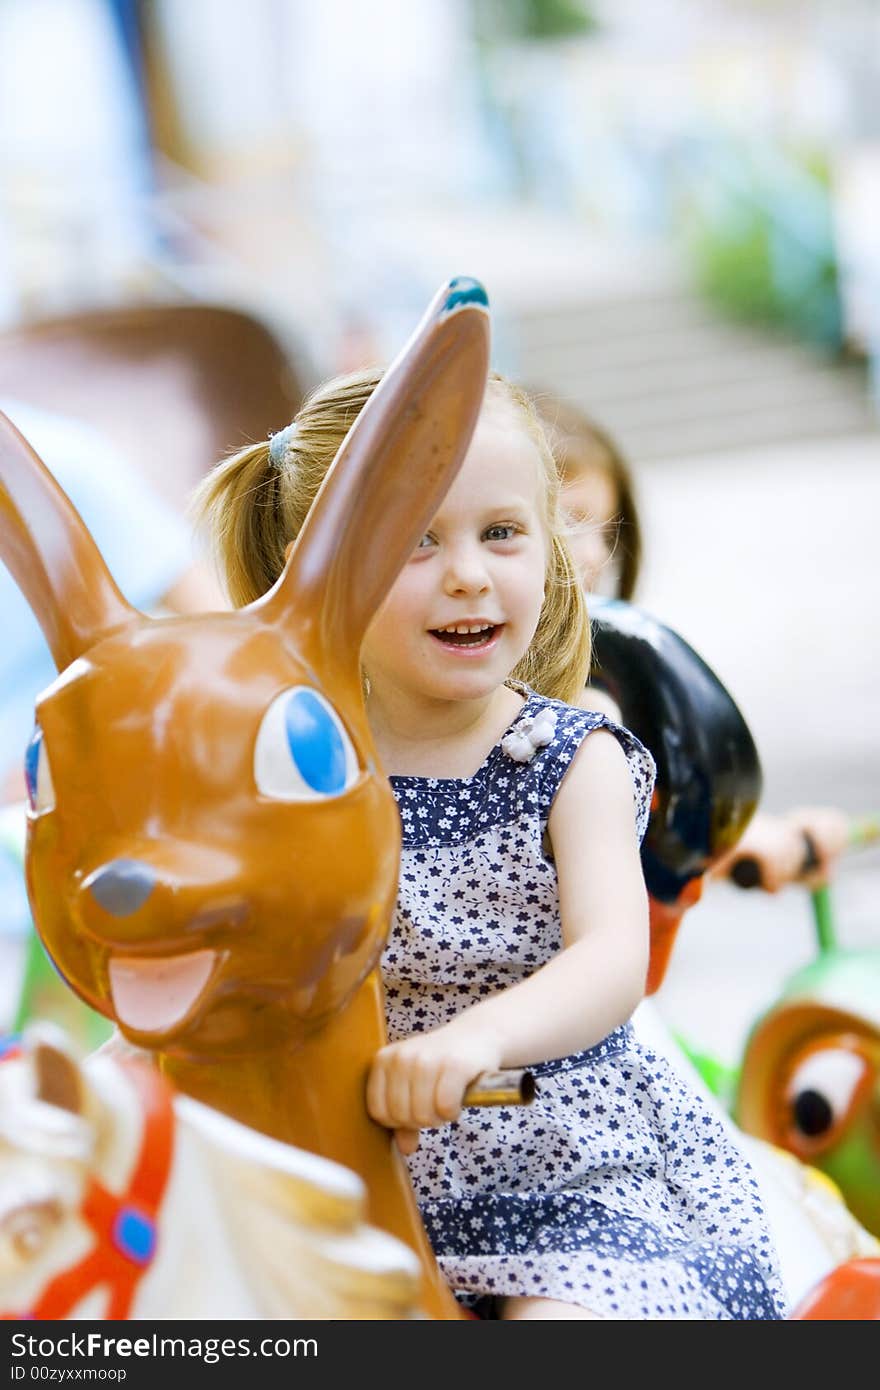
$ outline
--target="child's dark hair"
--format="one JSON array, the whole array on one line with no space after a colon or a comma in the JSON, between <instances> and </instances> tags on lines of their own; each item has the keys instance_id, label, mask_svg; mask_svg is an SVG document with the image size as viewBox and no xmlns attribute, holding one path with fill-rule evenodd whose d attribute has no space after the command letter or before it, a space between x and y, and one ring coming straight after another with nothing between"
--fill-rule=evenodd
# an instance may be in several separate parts
<instances>
[{"instance_id":1,"label":"child's dark hair","mask_svg":"<svg viewBox=\"0 0 880 1390\"><path fill-rule=\"evenodd\" d=\"M602 469L611 481L616 499L615 533L610 549L618 564L617 597L630 601L635 591L642 560L642 534L631 471L628 463L611 436L584 412L567 401L545 391L530 391L532 402L546 434L557 465L563 487L589 472Z\"/></svg>"}]
</instances>

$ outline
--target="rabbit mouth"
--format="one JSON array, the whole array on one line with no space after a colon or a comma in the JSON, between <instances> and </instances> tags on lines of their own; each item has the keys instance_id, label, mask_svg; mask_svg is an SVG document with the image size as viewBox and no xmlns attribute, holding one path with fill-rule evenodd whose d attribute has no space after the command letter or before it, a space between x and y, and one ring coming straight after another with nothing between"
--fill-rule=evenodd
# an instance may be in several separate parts
<instances>
[{"instance_id":1,"label":"rabbit mouth","mask_svg":"<svg viewBox=\"0 0 880 1390\"><path fill-rule=\"evenodd\" d=\"M166 1034L186 1021L205 992L219 958L217 952L205 949L183 955L161 958L114 957L109 961L108 974L113 1009L119 1023L124 1029L141 1034Z\"/></svg>"}]
</instances>

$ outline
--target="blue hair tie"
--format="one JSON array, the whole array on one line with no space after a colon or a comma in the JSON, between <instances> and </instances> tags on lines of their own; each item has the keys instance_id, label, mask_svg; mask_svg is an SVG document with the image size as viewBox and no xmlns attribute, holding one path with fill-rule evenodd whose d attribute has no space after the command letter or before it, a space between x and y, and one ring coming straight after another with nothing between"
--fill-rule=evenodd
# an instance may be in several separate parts
<instances>
[{"instance_id":1,"label":"blue hair tie","mask_svg":"<svg viewBox=\"0 0 880 1390\"><path fill-rule=\"evenodd\" d=\"M269 436L269 461L279 472L283 467L287 450L296 432L296 422L294 421L280 431Z\"/></svg>"}]
</instances>

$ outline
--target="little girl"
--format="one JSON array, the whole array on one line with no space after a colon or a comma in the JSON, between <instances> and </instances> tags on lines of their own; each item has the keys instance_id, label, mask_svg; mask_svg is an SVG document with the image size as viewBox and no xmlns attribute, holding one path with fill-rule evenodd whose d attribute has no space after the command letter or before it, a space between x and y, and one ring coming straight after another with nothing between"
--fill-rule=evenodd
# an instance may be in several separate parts
<instances>
[{"instance_id":1,"label":"little girl","mask_svg":"<svg viewBox=\"0 0 880 1390\"><path fill-rule=\"evenodd\" d=\"M580 585L558 526L556 469L526 396L493 376L475 435L457 480L368 631L362 654L370 726L401 810L403 845L399 898L383 961L390 1043L375 1057L366 1104L374 1120L396 1130L440 1267L462 1300L505 1318L770 1319L781 1316L781 1292L755 1180L724 1129L663 1061L635 1041L629 1019L643 992L648 951L646 898L637 850L648 812L654 768L640 743L604 716L575 707L589 662L589 628ZM201 488L196 505L210 520L233 603L246 604L274 584L332 458L380 378L366 373L329 382L311 395L286 431L221 463ZM539 1091L531 1107L462 1110L464 1090L479 1072L527 1065Z\"/></svg>"}]
</instances>

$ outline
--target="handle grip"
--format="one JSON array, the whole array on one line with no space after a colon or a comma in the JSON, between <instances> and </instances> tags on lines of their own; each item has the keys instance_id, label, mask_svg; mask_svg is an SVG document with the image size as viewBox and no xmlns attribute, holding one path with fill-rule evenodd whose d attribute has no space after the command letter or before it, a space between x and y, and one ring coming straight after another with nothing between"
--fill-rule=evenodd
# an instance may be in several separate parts
<instances>
[{"instance_id":1,"label":"handle grip","mask_svg":"<svg viewBox=\"0 0 880 1390\"><path fill-rule=\"evenodd\" d=\"M745 856L735 862L730 871L729 876L736 885L743 889L751 889L762 886L762 876L760 862L752 856ZM807 831L801 831L804 848L802 861L796 878L801 879L819 867L820 860L812 837Z\"/></svg>"},{"instance_id":2,"label":"handle grip","mask_svg":"<svg viewBox=\"0 0 880 1390\"><path fill-rule=\"evenodd\" d=\"M465 1107L506 1106L513 1105L529 1105L535 1097L537 1087L533 1074L527 1070L508 1070L497 1072L485 1072L476 1077L465 1092L463 1103Z\"/></svg>"}]
</instances>

